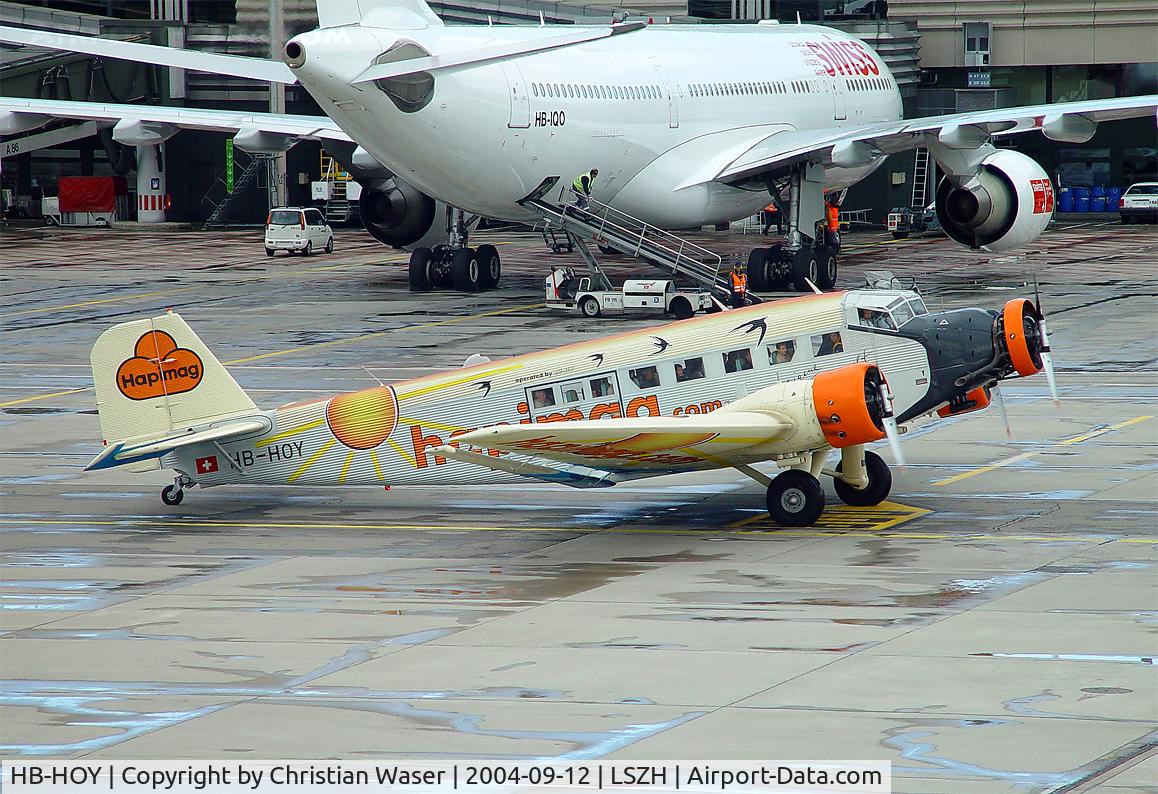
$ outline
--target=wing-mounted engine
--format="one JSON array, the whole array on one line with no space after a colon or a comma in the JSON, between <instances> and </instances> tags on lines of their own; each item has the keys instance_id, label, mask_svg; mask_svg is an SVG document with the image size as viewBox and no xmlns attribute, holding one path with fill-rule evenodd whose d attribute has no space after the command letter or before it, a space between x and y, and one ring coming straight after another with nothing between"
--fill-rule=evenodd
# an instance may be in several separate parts
<instances>
[{"instance_id":1,"label":"wing-mounted engine","mask_svg":"<svg viewBox=\"0 0 1158 794\"><path fill-rule=\"evenodd\" d=\"M379 242L397 248L422 244L429 247L446 241L446 231L442 224L437 224L435 220L446 213L439 213L439 202L395 176L385 179L375 179L368 184L364 184L359 203L360 212L365 228ZM430 241L425 240L432 234L440 239Z\"/></svg>"},{"instance_id":2,"label":"wing-mounted engine","mask_svg":"<svg viewBox=\"0 0 1158 794\"><path fill-rule=\"evenodd\" d=\"M1044 169L1029 156L1009 150L994 150L981 160L974 175L963 177L946 177L938 187L936 199L937 215L942 226L948 236L959 243L997 253L1012 249L1032 241L1044 231L1052 217L1054 209L1054 196L1052 184Z\"/></svg>"}]
</instances>

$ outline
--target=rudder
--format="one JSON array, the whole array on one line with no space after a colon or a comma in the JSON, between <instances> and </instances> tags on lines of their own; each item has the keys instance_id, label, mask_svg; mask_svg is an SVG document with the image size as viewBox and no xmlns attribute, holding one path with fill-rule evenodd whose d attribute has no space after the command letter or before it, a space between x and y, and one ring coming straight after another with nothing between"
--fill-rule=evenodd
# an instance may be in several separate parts
<instances>
[{"instance_id":1,"label":"rudder","mask_svg":"<svg viewBox=\"0 0 1158 794\"><path fill-rule=\"evenodd\" d=\"M104 332L93 346L90 357L102 434L106 444L122 441L144 441L209 423L255 413L258 408L207 347L178 314L170 312L156 317L123 323Z\"/></svg>"}]
</instances>

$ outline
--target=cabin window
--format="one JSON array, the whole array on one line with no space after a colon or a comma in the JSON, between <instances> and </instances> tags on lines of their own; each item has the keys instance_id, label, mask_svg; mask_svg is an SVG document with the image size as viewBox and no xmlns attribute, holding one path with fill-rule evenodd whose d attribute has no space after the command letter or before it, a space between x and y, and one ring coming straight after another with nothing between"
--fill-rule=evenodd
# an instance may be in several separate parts
<instances>
[{"instance_id":1,"label":"cabin window","mask_svg":"<svg viewBox=\"0 0 1158 794\"><path fill-rule=\"evenodd\" d=\"M726 373L733 373L753 369L753 360L751 352L748 348L724 353L723 356L724 368Z\"/></svg>"},{"instance_id":2,"label":"cabin window","mask_svg":"<svg viewBox=\"0 0 1158 794\"><path fill-rule=\"evenodd\" d=\"M590 380L591 397L613 397L616 393L615 385L611 377L598 377Z\"/></svg>"},{"instance_id":3,"label":"cabin window","mask_svg":"<svg viewBox=\"0 0 1158 794\"><path fill-rule=\"evenodd\" d=\"M539 96L538 85L534 83L532 83L532 91L534 96L537 97Z\"/></svg>"},{"instance_id":4,"label":"cabin window","mask_svg":"<svg viewBox=\"0 0 1158 794\"><path fill-rule=\"evenodd\" d=\"M794 340L782 340L768 347L769 363L773 366L791 362L795 355L796 347Z\"/></svg>"},{"instance_id":5,"label":"cabin window","mask_svg":"<svg viewBox=\"0 0 1158 794\"><path fill-rule=\"evenodd\" d=\"M814 356L822 356L845 352L840 332L834 331L826 333L812 336L811 341Z\"/></svg>"},{"instance_id":6,"label":"cabin window","mask_svg":"<svg viewBox=\"0 0 1158 794\"><path fill-rule=\"evenodd\" d=\"M561 384L559 388L562 396L562 399L565 404L581 402L587 400L585 382L581 380Z\"/></svg>"},{"instance_id":7,"label":"cabin window","mask_svg":"<svg viewBox=\"0 0 1158 794\"><path fill-rule=\"evenodd\" d=\"M555 397L553 388L544 388L531 391L532 403L535 408L543 408L555 406L558 403Z\"/></svg>"},{"instance_id":8,"label":"cabin window","mask_svg":"<svg viewBox=\"0 0 1158 794\"><path fill-rule=\"evenodd\" d=\"M702 357L694 357L684 361L675 363L675 378L677 382L684 382L704 378L706 374Z\"/></svg>"},{"instance_id":9,"label":"cabin window","mask_svg":"<svg viewBox=\"0 0 1158 794\"><path fill-rule=\"evenodd\" d=\"M659 387L660 383L657 367L651 366L629 370L629 377L636 386L642 390L651 389Z\"/></svg>"}]
</instances>

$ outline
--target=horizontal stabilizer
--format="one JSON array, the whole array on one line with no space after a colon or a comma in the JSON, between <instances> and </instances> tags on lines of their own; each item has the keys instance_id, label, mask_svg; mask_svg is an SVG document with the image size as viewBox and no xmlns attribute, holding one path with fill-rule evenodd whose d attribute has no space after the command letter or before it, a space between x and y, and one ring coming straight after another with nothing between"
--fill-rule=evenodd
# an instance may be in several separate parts
<instances>
[{"instance_id":1,"label":"horizontal stabilizer","mask_svg":"<svg viewBox=\"0 0 1158 794\"><path fill-rule=\"evenodd\" d=\"M143 443L131 444L120 442L108 446L85 467L85 471L110 468L157 458L182 447L199 444L225 441L256 434L269 430L270 421L261 416L256 418L233 421L201 431L180 433L175 433Z\"/></svg>"},{"instance_id":2,"label":"horizontal stabilizer","mask_svg":"<svg viewBox=\"0 0 1158 794\"><path fill-rule=\"evenodd\" d=\"M293 84L297 81L291 70L280 61L187 50L160 46L33 30L8 26L0 26L0 42L41 47L49 49L81 53L136 62L167 66L284 84Z\"/></svg>"}]
</instances>

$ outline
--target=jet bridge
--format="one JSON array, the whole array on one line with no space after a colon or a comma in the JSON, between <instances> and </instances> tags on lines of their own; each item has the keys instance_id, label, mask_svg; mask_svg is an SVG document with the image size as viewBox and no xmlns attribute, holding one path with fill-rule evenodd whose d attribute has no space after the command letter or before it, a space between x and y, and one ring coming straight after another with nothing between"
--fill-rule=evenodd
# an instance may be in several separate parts
<instances>
[{"instance_id":1,"label":"jet bridge","mask_svg":"<svg viewBox=\"0 0 1158 794\"><path fill-rule=\"evenodd\" d=\"M602 248L609 248L629 256L644 259L660 269L691 280L725 303L730 297L730 289L722 269L722 257L712 251L590 198L586 209L569 202L570 194L567 188L560 189L554 202L546 197L553 192L560 179L556 176L545 179L538 188L519 202L522 206L539 214L550 227L564 231L576 244L592 272L594 283L605 283L606 279L584 240L593 240Z\"/></svg>"}]
</instances>

